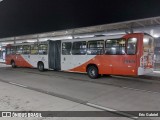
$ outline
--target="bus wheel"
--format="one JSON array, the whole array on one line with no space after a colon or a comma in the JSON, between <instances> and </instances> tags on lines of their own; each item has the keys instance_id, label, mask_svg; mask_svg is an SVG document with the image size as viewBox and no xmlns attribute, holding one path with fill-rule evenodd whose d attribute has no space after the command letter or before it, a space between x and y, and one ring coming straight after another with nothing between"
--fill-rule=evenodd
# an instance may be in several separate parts
<instances>
[{"instance_id":1,"label":"bus wheel","mask_svg":"<svg viewBox=\"0 0 160 120\"><path fill-rule=\"evenodd\" d=\"M14 61L12 61L11 64L12 68L16 68L16 65Z\"/></svg>"},{"instance_id":2,"label":"bus wheel","mask_svg":"<svg viewBox=\"0 0 160 120\"><path fill-rule=\"evenodd\" d=\"M90 78L95 79L99 77L98 70L98 68L94 66L89 66L87 70L87 73Z\"/></svg>"},{"instance_id":3,"label":"bus wheel","mask_svg":"<svg viewBox=\"0 0 160 120\"><path fill-rule=\"evenodd\" d=\"M38 65L38 70L40 71L44 71L44 64L41 62L39 62Z\"/></svg>"}]
</instances>

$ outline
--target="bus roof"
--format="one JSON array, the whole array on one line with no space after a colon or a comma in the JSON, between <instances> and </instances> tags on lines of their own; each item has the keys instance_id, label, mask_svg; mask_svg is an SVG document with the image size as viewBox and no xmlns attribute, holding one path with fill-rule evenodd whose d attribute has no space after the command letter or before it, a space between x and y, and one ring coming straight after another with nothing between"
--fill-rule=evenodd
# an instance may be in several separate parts
<instances>
[{"instance_id":1,"label":"bus roof","mask_svg":"<svg viewBox=\"0 0 160 120\"><path fill-rule=\"evenodd\" d=\"M113 35L101 36L99 37L100 36L93 37L81 38L67 39L60 40L64 42L65 41L69 42L70 41L80 41L84 40L82 41L93 40L100 40L111 39L115 39L124 37L126 35L138 34L151 36L152 38L152 36L146 33L132 33L128 34L121 34ZM48 39L47 41L33 42L26 42L13 44L9 44L6 46L13 45L11 46L20 45L24 45L39 44L44 44L48 43L46 42L50 40L53 41L58 41L56 40Z\"/></svg>"}]
</instances>

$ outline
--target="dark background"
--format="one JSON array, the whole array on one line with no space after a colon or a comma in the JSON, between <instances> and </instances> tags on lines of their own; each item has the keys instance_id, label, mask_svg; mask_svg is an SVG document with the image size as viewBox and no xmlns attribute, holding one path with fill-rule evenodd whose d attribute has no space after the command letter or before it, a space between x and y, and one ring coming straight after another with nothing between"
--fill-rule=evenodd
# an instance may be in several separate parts
<instances>
[{"instance_id":1,"label":"dark background","mask_svg":"<svg viewBox=\"0 0 160 120\"><path fill-rule=\"evenodd\" d=\"M0 4L0 37L7 37L20 35L38 33L51 31L67 29L74 28L104 24L117 22L131 20L151 17L155 17L160 15L160 0L3 0Z\"/></svg>"}]
</instances>

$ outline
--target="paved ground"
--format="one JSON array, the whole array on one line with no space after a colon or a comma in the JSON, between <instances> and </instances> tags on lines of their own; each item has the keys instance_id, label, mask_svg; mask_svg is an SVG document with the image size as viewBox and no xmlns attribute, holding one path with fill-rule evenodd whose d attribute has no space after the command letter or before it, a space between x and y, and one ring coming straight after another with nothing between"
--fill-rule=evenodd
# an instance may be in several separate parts
<instances>
[{"instance_id":1,"label":"paved ground","mask_svg":"<svg viewBox=\"0 0 160 120\"><path fill-rule=\"evenodd\" d=\"M9 84L2 82L0 82L0 95L1 93L0 102L0 111L78 111L100 111L100 110L95 108L84 105L74 102L60 98L52 96L38 92L31 90L26 89L21 87ZM114 120L117 118L94 118L90 117L92 118L54 118L55 119L57 120L61 120L69 119L67 120L74 119L79 119L92 120L96 119L103 120L109 119L107 120ZM17 120L18 119L22 119L29 120L27 119L40 120L53 120L53 119L53 118L1 118L0 119L7 119L5 120L13 119ZM121 118L119 119L129 120L129 118Z\"/></svg>"},{"instance_id":2,"label":"paved ground","mask_svg":"<svg viewBox=\"0 0 160 120\"><path fill-rule=\"evenodd\" d=\"M60 72L48 71L44 72L40 72L35 69L19 68L13 69L4 65L1 65L0 70L0 93L2 97L0 99L0 110L86 110L90 111L95 110L103 110L98 108L108 109L112 109L120 111L147 111L145 110L160 111L160 86L159 88L160 82L157 80L147 80L136 78L112 77L103 77L97 80L92 80L84 74L77 74ZM118 118L100 118L103 119L109 119L114 120ZM93 109L93 105L99 106ZM130 118L122 118L122 120L128 119ZM65 118L55 118L58 119L67 119ZM84 118L87 119L93 119L93 118ZM82 102L84 104L79 104ZM94 118L95 120L99 118ZM153 120L156 118L152 118Z\"/></svg>"}]
</instances>

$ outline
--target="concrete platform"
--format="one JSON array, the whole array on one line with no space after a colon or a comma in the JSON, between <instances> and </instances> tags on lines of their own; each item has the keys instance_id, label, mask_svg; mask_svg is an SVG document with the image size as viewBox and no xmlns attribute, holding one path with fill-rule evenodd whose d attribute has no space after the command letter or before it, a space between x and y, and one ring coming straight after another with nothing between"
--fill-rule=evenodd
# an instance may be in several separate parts
<instances>
[{"instance_id":1,"label":"concrete platform","mask_svg":"<svg viewBox=\"0 0 160 120\"><path fill-rule=\"evenodd\" d=\"M99 111L101 110L91 107L87 106L77 103L67 100L52 96L40 93L41 92L38 92L30 90L20 87L14 86L16 85L11 85L6 83L0 82L0 95L1 93L0 102L0 111ZM55 118L50 118L46 117L48 118L3 118L3 120L11 120L9 119L16 120L22 120L20 119L27 120L50 120L92 120L116 120L116 118L106 117L100 117L92 118L94 117L84 118L85 117L74 118L76 117L70 118L59 117ZM130 118L117 118L120 120L130 120ZM0 119L2 119L1 117Z\"/></svg>"},{"instance_id":2,"label":"concrete platform","mask_svg":"<svg viewBox=\"0 0 160 120\"><path fill-rule=\"evenodd\" d=\"M4 59L0 59L0 63L5 63L5 60Z\"/></svg>"},{"instance_id":3,"label":"concrete platform","mask_svg":"<svg viewBox=\"0 0 160 120\"><path fill-rule=\"evenodd\" d=\"M155 71L152 73L150 73L146 75L139 76L139 78L145 79L149 79L152 80L150 79L155 80L160 80L160 71Z\"/></svg>"}]
</instances>

